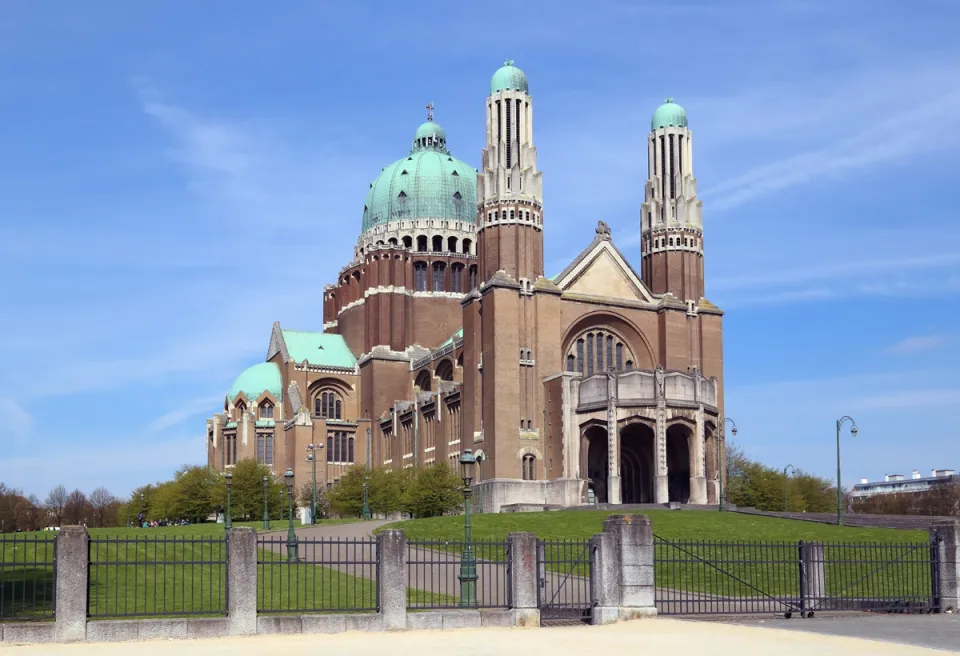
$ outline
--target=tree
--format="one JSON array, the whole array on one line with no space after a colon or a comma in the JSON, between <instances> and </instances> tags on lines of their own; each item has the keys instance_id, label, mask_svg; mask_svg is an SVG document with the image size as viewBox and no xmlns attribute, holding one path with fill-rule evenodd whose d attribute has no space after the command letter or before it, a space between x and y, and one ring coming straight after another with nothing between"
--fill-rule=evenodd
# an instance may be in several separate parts
<instances>
[{"instance_id":1,"label":"tree","mask_svg":"<svg viewBox=\"0 0 960 656\"><path fill-rule=\"evenodd\" d=\"M348 517L359 517L362 512L362 487L365 470L362 465L356 465L346 470L344 474L330 490L327 495L330 505L330 509L341 516Z\"/></svg>"},{"instance_id":2,"label":"tree","mask_svg":"<svg viewBox=\"0 0 960 656\"><path fill-rule=\"evenodd\" d=\"M69 525L75 525L86 524L92 513L92 508L85 494L77 488L69 494L63 507L62 516L64 522Z\"/></svg>"},{"instance_id":3,"label":"tree","mask_svg":"<svg viewBox=\"0 0 960 656\"><path fill-rule=\"evenodd\" d=\"M173 516L177 519L186 519L193 523L201 522L215 511L214 492L220 481L220 477L212 468L205 466L184 466L175 475L175 480L173 486Z\"/></svg>"},{"instance_id":4,"label":"tree","mask_svg":"<svg viewBox=\"0 0 960 656\"><path fill-rule=\"evenodd\" d=\"M438 462L417 472L416 476L412 479L404 497L406 509L415 517L431 517L440 516L461 509L463 502L463 482L459 475L445 462Z\"/></svg>"},{"instance_id":5,"label":"tree","mask_svg":"<svg viewBox=\"0 0 960 656\"><path fill-rule=\"evenodd\" d=\"M92 491L89 498L90 504L93 510L94 521L96 526L101 527L116 524L115 512L118 505L118 501L105 487L101 486Z\"/></svg>"},{"instance_id":6,"label":"tree","mask_svg":"<svg viewBox=\"0 0 960 656\"><path fill-rule=\"evenodd\" d=\"M313 502L313 485L312 481L304 482L300 487L299 492L295 492L296 497L294 505L299 505L305 507L311 507ZM325 488L318 484L317 489L317 515L316 520L328 516L330 509L330 502L327 496ZM283 508L287 509L286 501Z\"/></svg>"},{"instance_id":7,"label":"tree","mask_svg":"<svg viewBox=\"0 0 960 656\"><path fill-rule=\"evenodd\" d=\"M62 485L58 485L51 490L46 499L45 504L48 511L55 526L62 526L64 517L64 508L67 502L68 494L66 488Z\"/></svg>"},{"instance_id":8,"label":"tree","mask_svg":"<svg viewBox=\"0 0 960 656\"><path fill-rule=\"evenodd\" d=\"M800 471L787 478L783 470L769 467L747 457L739 446L728 443L726 461L727 477L725 491L726 499L738 506L755 508L760 510L780 512L784 510L784 495L786 490L788 500L788 509L792 512L826 512L835 509L836 489L829 480Z\"/></svg>"},{"instance_id":9,"label":"tree","mask_svg":"<svg viewBox=\"0 0 960 656\"><path fill-rule=\"evenodd\" d=\"M263 477L266 476L268 481L267 496L269 507L279 509L283 484L271 473L269 467L252 459L244 459L237 462L232 471L231 508L231 518L254 520L263 517L264 495ZM214 505L226 508L226 489L225 478L221 475L212 491L210 499Z\"/></svg>"}]
</instances>

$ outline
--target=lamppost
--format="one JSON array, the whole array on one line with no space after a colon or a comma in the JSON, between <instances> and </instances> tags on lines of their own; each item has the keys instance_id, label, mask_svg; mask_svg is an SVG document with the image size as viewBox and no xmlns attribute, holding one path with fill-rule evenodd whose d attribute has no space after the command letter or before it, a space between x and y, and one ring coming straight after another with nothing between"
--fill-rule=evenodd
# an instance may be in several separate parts
<instances>
[{"instance_id":1,"label":"lamppost","mask_svg":"<svg viewBox=\"0 0 960 656\"><path fill-rule=\"evenodd\" d=\"M265 474L262 478L264 498L263 530L268 530L270 526L269 525L268 496L268 478Z\"/></svg>"},{"instance_id":2,"label":"lamppost","mask_svg":"<svg viewBox=\"0 0 960 656\"><path fill-rule=\"evenodd\" d=\"M288 562L298 562L298 542L296 533L294 529L293 516L293 508L292 504L293 496L294 474L292 469L287 469L284 475L288 497L288 515L289 513L287 546L288 554Z\"/></svg>"},{"instance_id":3,"label":"lamppost","mask_svg":"<svg viewBox=\"0 0 960 656\"><path fill-rule=\"evenodd\" d=\"M843 525L843 503L842 498L841 475L840 435L842 426L849 420L851 427L850 432L852 437L856 437L858 432L855 420L848 416L844 416L836 421L836 437L837 459L837 526Z\"/></svg>"},{"instance_id":4,"label":"lamppost","mask_svg":"<svg viewBox=\"0 0 960 656\"><path fill-rule=\"evenodd\" d=\"M470 502L472 493L471 486L473 467L476 460L470 449L465 449L460 457L464 487L463 493L465 502L464 507L465 511L464 520L465 544L461 559L459 578L461 584L460 589L460 607L474 607L476 603L476 583L477 579L476 560L472 547L471 528L471 506Z\"/></svg>"},{"instance_id":5,"label":"lamppost","mask_svg":"<svg viewBox=\"0 0 960 656\"><path fill-rule=\"evenodd\" d=\"M796 474L796 468L792 465L787 465L784 469L784 513L788 512L789 486L789 474Z\"/></svg>"},{"instance_id":6,"label":"lamppost","mask_svg":"<svg viewBox=\"0 0 960 656\"><path fill-rule=\"evenodd\" d=\"M718 510L723 512L725 503L723 487L724 471L725 460L722 456L725 452L725 427L728 422L731 424L731 432L732 436L736 437L737 431L736 423L730 417L725 417L721 425L720 442L717 446L716 453L718 484Z\"/></svg>"},{"instance_id":7,"label":"lamppost","mask_svg":"<svg viewBox=\"0 0 960 656\"><path fill-rule=\"evenodd\" d=\"M281 522L284 518L284 507L286 499L286 488L282 486L281 491L280 517Z\"/></svg>"},{"instance_id":8,"label":"lamppost","mask_svg":"<svg viewBox=\"0 0 960 656\"><path fill-rule=\"evenodd\" d=\"M365 474L364 477L362 487L363 493L363 497L362 520L370 520L371 518L370 510L368 500L368 492L369 474Z\"/></svg>"},{"instance_id":9,"label":"lamppost","mask_svg":"<svg viewBox=\"0 0 960 656\"><path fill-rule=\"evenodd\" d=\"M225 523L225 529L228 530L232 528L231 515L231 497L232 479L233 477L232 472L228 471L225 475L226 491L226 500Z\"/></svg>"},{"instance_id":10,"label":"lamppost","mask_svg":"<svg viewBox=\"0 0 960 656\"><path fill-rule=\"evenodd\" d=\"M317 452L323 449L323 444L310 444L306 448L308 452L307 461L312 463L312 494L311 517L311 523L316 525L316 520L317 498L318 494L317 490L316 473Z\"/></svg>"}]
</instances>

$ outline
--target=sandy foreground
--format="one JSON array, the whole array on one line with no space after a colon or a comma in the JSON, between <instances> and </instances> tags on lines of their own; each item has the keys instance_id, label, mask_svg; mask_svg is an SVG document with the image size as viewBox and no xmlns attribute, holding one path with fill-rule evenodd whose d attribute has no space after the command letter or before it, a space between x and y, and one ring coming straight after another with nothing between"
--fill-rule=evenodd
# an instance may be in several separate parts
<instances>
[{"instance_id":1,"label":"sandy foreground","mask_svg":"<svg viewBox=\"0 0 960 656\"><path fill-rule=\"evenodd\" d=\"M381 633L348 633L329 635L273 635L197 640L55 645L0 646L0 654L15 656L76 656L89 655L102 656L174 654L184 656L323 653L356 656L423 656L438 650L463 656L502 656L547 654L551 656L635 652L639 648L649 652L674 653L678 649L715 656L753 654L785 656L842 654L846 656L895 654L901 656L946 653L938 650L857 639L771 629L663 619L652 619L604 626L563 627L539 629L491 629Z\"/></svg>"}]
</instances>

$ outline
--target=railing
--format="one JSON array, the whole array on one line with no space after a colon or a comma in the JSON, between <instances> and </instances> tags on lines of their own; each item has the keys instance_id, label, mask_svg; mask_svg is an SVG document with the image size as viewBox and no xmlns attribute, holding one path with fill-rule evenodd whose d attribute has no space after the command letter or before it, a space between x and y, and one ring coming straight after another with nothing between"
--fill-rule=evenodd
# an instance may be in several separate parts
<instances>
[{"instance_id":1,"label":"railing","mask_svg":"<svg viewBox=\"0 0 960 656\"><path fill-rule=\"evenodd\" d=\"M132 538L119 537L93 538L89 540L88 618L100 618L200 615L225 615L227 606L227 537L200 537L136 536Z\"/></svg>"},{"instance_id":2,"label":"railing","mask_svg":"<svg viewBox=\"0 0 960 656\"><path fill-rule=\"evenodd\" d=\"M407 605L409 609L480 608L509 608L511 604L510 589L510 563L509 544L501 541L475 541L470 544L476 561L476 572L477 578L473 598L468 594L461 594L461 559L464 549L464 542L436 540L432 541L408 541L406 549L407 577Z\"/></svg>"},{"instance_id":3,"label":"railing","mask_svg":"<svg viewBox=\"0 0 960 656\"><path fill-rule=\"evenodd\" d=\"M54 620L57 542L55 536L40 535L12 535L0 536L0 621Z\"/></svg>"},{"instance_id":4,"label":"railing","mask_svg":"<svg viewBox=\"0 0 960 656\"><path fill-rule=\"evenodd\" d=\"M592 621L592 610L596 604L596 592L594 582L595 555L598 547L597 540L561 540L539 541L537 547L537 592L542 624Z\"/></svg>"},{"instance_id":5,"label":"railing","mask_svg":"<svg viewBox=\"0 0 960 656\"><path fill-rule=\"evenodd\" d=\"M379 608L378 584L379 566L379 551L377 541L372 539L319 539L299 538L291 559L291 546L286 536L258 536L258 576L257 609L259 613L361 612L377 612Z\"/></svg>"}]
</instances>

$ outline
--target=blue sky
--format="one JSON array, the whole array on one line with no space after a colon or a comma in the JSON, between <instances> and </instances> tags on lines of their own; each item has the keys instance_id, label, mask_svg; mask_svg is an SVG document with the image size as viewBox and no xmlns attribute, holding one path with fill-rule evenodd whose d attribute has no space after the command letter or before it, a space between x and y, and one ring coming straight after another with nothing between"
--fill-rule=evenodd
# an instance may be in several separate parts
<instances>
[{"instance_id":1,"label":"blue sky","mask_svg":"<svg viewBox=\"0 0 960 656\"><path fill-rule=\"evenodd\" d=\"M536 105L535 137L544 178L547 273L559 272L591 239L598 218L611 225L615 242L639 265L639 213L646 162L644 139L652 110L669 94L686 108L694 134L695 166L704 206L708 297L725 308L727 410L748 453L778 467L790 464L830 477L835 472L833 422L842 413L855 416L861 434L844 438L844 480L960 465L960 437L950 411L960 405L960 282L957 214L960 131L960 47L954 38L960 12L950 0L845 0L624 2L492 2L470 5L442 2L293 3L64 1L0 1L0 270L4 311L0 327L0 479L43 497L56 482L88 490L102 483L118 494L205 458L203 425L241 369L264 358L271 324L320 330L323 287L349 259L360 227L364 190L382 167L405 154L429 100L456 156L478 165L489 76L508 57L527 72Z\"/></svg>"}]
</instances>

